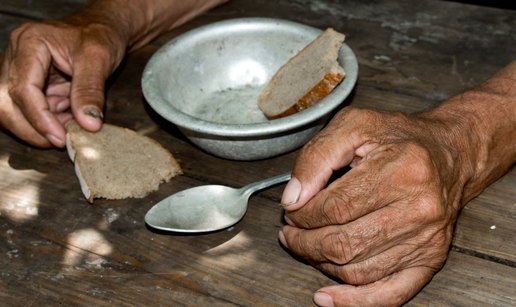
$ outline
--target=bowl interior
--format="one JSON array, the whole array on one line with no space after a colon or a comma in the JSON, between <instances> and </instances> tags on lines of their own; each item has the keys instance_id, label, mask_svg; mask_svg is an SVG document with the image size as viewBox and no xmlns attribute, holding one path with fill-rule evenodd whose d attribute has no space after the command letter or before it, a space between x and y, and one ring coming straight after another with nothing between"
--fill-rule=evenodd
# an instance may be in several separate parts
<instances>
[{"instance_id":1,"label":"bowl interior","mask_svg":"<svg viewBox=\"0 0 516 307\"><path fill-rule=\"evenodd\" d=\"M257 103L258 95L277 70L322 32L318 29L290 22L267 19L255 19L251 18L220 22L199 28L184 34L166 44L155 53L147 65L143 77L142 84L145 96L150 105L161 115L177 125L203 132L212 131L216 134L221 131L239 130L237 134L246 135L246 131L258 135L265 125L265 130L277 131L295 128L294 121L308 121L302 117L309 117L313 107L284 119L269 121L264 115ZM335 106L313 113L312 121L330 112ZM345 80L354 84L357 78L347 72ZM334 104L338 105L346 97L341 97ZM297 116L304 112L304 116Z\"/></svg>"}]
</instances>

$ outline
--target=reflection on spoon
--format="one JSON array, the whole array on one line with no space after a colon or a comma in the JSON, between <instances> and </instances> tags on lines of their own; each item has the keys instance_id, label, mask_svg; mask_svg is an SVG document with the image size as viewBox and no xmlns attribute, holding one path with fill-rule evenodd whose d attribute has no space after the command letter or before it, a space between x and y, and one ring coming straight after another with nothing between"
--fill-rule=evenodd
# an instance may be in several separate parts
<instances>
[{"instance_id":1,"label":"reflection on spoon","mask_svg":"<svg viewBox=\"0 0 516 307\"><path fill-rule=\"evenodd\" d=\"M251 184L238 189L217 185L211 185L201 186L185 190L172 195L158 203L149 210L145 216L145 220L148 225L154 228L162 230L193 233L200 232L208 232L223 229L232 226L242 219L247 210L248 200L252 193L270 186L288 181L291 177L291 172Z\"/></svg>"}]
</instances>

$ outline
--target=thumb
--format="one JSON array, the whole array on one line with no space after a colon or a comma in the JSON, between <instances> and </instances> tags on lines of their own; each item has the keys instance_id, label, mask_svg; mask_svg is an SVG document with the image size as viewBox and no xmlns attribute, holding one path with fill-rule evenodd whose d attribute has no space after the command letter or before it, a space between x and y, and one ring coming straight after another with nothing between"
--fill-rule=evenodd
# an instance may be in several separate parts
<instances>
[{"instance_id":1,"label":"thumb","mask_svg":"<svg viewBox=\"0 0 516 307\"><path fill-rule=\"evenodd\" d=\"M292 174L292 178L286 186L282 198L282 205L286 211L293 211L298 209L305 205L309 200L325 187L334 172L350 164L353 160L355 156L355 150L364 144L365 140L360 132L353 128L355 124L346 120L347 115L350 111L350 108L345 108L334 117L330 123L309 142L302 148L296 160Z\"/></svg>"},{"instance_id":2,"label":"thumb","mask_svg":"<svg viewBox=\"0 0 516 307\"><path fill-rule=\"evenodd\" d=\"M395 307L400 306L414 296L424 285L430 281L434 273L432 269L425 267L415 267L398 272L374 283L362 286L344 285L337 285L325 287L317 291L314 295L313 300L318 306L325 307L352 306L359 306L363 307L370 306L391 306Z\"/></svg>"},{"instance_id":3,"label":"thumb","mask_svg":"<svg viewBox=\"0 0 516 307\"><path fill-rule=\"evenodd\" d=\"M70 97L71 109L73 116L80 126L87 130L93 132L101 129L104 117L103 113L105 101L105 84L107 79L112 72L113 64L105 57L100 56L95 57L87 53L83 53L76 56L76 61L74 62Z\"/></svg>"}]
</instances>

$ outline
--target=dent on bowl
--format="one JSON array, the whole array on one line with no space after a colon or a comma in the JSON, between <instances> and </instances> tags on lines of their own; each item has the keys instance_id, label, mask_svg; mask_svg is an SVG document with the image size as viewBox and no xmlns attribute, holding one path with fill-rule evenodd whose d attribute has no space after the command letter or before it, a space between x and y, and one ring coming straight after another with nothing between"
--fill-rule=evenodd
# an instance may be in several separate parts
<instances>
[{"instance_id":1,"label":"dent on bowl","mask_svg":"<svg viewBox=\"0 0 516 307\"><path fill-rule=\"evenodd\" d=\"M268 120L257 105L258 95L277 70L323 31L301 24L281 20L260 18L245 18L214 23L188 32L172 40L160 48L147 63L142 79L143 93L150 106L160 115L176 125L189 140L209 153L224 158L236 160L254 160L268 158L299 148L321 130L332 112L350 93L357 79L358 65L354 54L345 43L339 52L339 62L346 72L344 80L326 97L315 105L301 112L281 119Z\"/></svg>"}]
</instances>

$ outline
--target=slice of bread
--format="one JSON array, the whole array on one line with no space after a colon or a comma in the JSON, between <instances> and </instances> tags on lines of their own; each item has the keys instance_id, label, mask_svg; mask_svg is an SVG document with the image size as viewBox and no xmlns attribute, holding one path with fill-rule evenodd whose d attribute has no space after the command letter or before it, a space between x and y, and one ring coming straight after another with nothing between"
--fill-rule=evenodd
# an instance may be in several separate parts
<instances>
[{"instance_id":1,"label":"slice of bread","mask_svg":"<svg viewBox=\"0 0 516 307\"><path fill-rule=\"evenodd\" d=\"M81 128L76 121L72 120L67 125L66 145L70 159L74 162L76 174L80 182L82 191L88 202L92 203L94 198L121 199L130 197L141 198L153 191L157 190L161 182L168 181L174 176L182 173L180 166L171 153L155 141L131 130L108 124L104 124L101 130L95 133L89 132Z\"/></svg>"},{"instance_id":2,"label":"slice of bread","mask_svg":"<svg viewBox=\"0 0 516 307\"><path fill-rule=\"evenodd\" d=\"M342 67L337 62L338 54L344 40L345 36L331 28L325 31L278 70L261 93L258 99L258 104L262 110L269 119L275 119L291 115L299 112L315 104L329 94L344 77L345 73Z\"/></svg>"}]
</instances>

